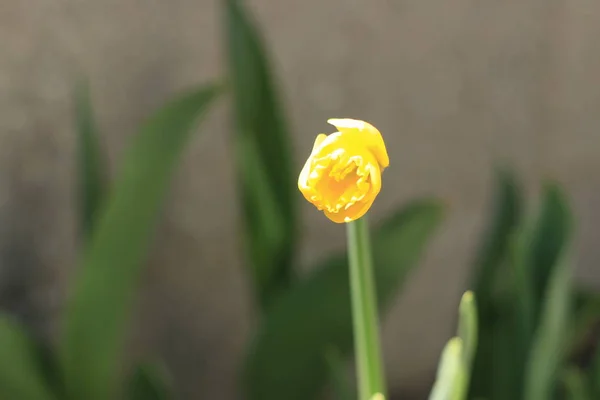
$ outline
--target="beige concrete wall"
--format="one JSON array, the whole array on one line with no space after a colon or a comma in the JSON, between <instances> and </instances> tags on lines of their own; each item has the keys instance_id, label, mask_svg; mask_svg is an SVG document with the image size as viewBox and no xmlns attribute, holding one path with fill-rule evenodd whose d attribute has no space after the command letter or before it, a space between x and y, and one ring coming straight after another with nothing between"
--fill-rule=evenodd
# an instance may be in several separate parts
<instances>
[{"instance_id":1,"label":"beige concrete wall","mask_svg":"<svg viewBox=\"0 0 600 400\"><path fill-rule=\"evenodd\" d=\"M591 0L467 0L279 1L255 0L250 3L262 25L284 85L299 169L316 133L330 129L325 122L328 117L345 116L369 120L383 131L391 159L383 191L372 212L375 220L414 196L439 196L450 206L449 215L420 268L385 320L384 335L389 381L393 387L417 388L427 381L450 330L483 221L492 163L496 158L508 159L516 166L533 194L541 177L555 177L569 189L580 221L580 275L597 282L600 251L594 240L600 221L600 156L600 4ZM0 272L12 282L27 282L17 302L2 304L30 318L42 333L52 331L74 260L76 247L73 193L74 139L69 94L78 72L85 73L91 80L98 118L113 172L118 168L121 152L136 126L156 107L179 90L222 74L218 1L159 0L0 0ZM223 101L188 150L172 189L141 298L132 349L137 355L157 350L177 374L184 395L203 392L206 398L235 399L235 369L252 323L252 310L235 237L237 218L229 141L228 104ZM302 257L308 262L344 245L344 231L303 203L304 231Z\"/></svg>"}]
</instances>

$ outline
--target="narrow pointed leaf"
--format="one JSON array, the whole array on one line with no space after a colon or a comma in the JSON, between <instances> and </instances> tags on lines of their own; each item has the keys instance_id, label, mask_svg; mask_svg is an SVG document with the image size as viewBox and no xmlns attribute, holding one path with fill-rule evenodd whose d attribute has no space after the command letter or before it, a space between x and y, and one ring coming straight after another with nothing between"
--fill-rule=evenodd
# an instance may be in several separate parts
<instances>
[{"instance_id":1,"label":"narrow pointed leaf","mask_svg":"<svg viewBox=\"0 0 600 400\"><path fill-rule=\"evenodd\" d=\"M61 357L69 397L74 399L105 400L113 398L123 335L125 331L128 313L141 269L170 179L184 148L195 128L199 119L218 92L218 87L208 86L172 101L153 116L143 127L130 148L114 188L86 250L66 315Z\"/></svg>"},{"instance_id":2,"label":"narrow pointed leaf","mask_svg":"<svg viewBox=\"0 0 600 400\"><path fill-rule=\"evenodd\" d=\"M495 387L502 391L509 387L506 383L510 381L511 371L505 363L512 355L505 353L503 347L513 340L507 336L512 332L502 332L496 331L502 327L501 317L507 315L507 311L504 306L499 306L498 291L498 286L505 285L505 280L499 279L508 275L505 270L508 251L513 233L518 226L521 218L522 208L522 195L516 178L510 170L502 168L498 168L495 175L494 190L492 201L491 219L478 253L473 272L471 287L477 296L478 319L480 328L477 353L474 360L473 375L470 380L470 395L474 397L483 397L493 400L502 399L502 397L494 397Z\"/></svg>"},{"instance_id":3,"label":"narrow pointed leaf","mask_svg":"<svg viewBox=\"0 0 600 400\"><path fill-rule=\"evenodd\" d=\"M508 169L497 169L493 197L493 208L491 212L492 217L483 242L478 253L473 274L472 290L477 294L479 315L483 322L489 318L493 301L492 297L497 275L501 273L500 268L506 259L512 234L519 223L522 205L520 189L515 176Z\"/></svg>"},{"instance_id":4,"label":"narrow pointed leaf","mask_svg":"<svg viewBox=\"0 0 600 400\"><path fill-rule=\"evenodd\" d=\"M464 344L460 337L454 337L448 341L442 353L439 364L435 382L428 400L463 400L465 396L467 384L465 366L463 362L463 350Z\"/></svg>"},{"instance_id":5,"label":"narrow pointed leaf","mask_svg":"<svg viewBox=\"0 0 600 400\"><path fill-rule=\"evenodd\" d=\"M527 367L525 386L524 399L531 400L545 400L554 398L558 373L565 359L565 344L567 337L571 308L570 296L571 292L571 275L570 266L564 258L554 267L548 286L539 326L536 333Z\"/></svg>"},{"instance_id":6,"label":"narrow pointed leaf","mask_svg":"<svg viewBox=\"0 0 600 400\"><path fill-rule=\"evenodd\" d=\"M532 281L545 290L537 298L539 313L539 323L532 343L525 376L524 399L531 400L546 400L555 397L558 374L565 360L573 304L573 298L571 267L568 262L572 220L564 194L554 185L546 185L541 212L533 232L531 264Z\"/></svg>"},{"instance_id":7,"label":"narrow pointed leaf","mask_svg":"<svg viewBox=\"0 0 600 400\"><path fill-rule=\"evenodd\" d=\"M293 168L291 146L285 119L269 60L258 29L240 0L223 0L225 14L228 61L233 91L236 120L236 130L235 141L238 178L241 190L246 246L250 258L251 276L254 281L256 295L263 308L279 293L290 285L293 273L293 254L296 237L296 199L297 195L296 178Z\"/></svg>"},{"instance_id":8,"label":"narrow pointed leaf","mask_svg":"<svg viewBox=\"0 0 600 400\"><path fill-rule=\"evenodd\" d=\"M81 230L87 239L92 230L95 219L106 194L106 169L99 142L99 135L95 120L88 85L81 84L76 88L75 103L78 144L78 170L79 176L78 187L80 211Z\"/></svg>"},{"instance_id":9,"label":"narrow pointed leaf","mask_svg":"<svg viewBox=\"0 0 600 400\"><path fill-rule=\"evenodd\" d=\"M536 224L533 229L532 236L529 246L531 252L527 261L532 285L534 300L535 323L539 319L546 293L546 287L551 275L570 233L571 221L564 196L558 186L553 184L546 184L544 190L544 195L541 208Z\"/></svg>"},{"instance_id":10,"label":"narrow pointed leaf","mask_svg":"<svg viewBox=\"0 0 600 400\"><path fill-rule=\"evenodd\" d=\"M459 308L459 317L458 336L462 339L463 345L463 349L462 353L463 357L463 362L469 371L476 352L478 339L478 332L477 309L475 296L472 291L468 291L462 296Z\"/></svg>"}]
</instances>

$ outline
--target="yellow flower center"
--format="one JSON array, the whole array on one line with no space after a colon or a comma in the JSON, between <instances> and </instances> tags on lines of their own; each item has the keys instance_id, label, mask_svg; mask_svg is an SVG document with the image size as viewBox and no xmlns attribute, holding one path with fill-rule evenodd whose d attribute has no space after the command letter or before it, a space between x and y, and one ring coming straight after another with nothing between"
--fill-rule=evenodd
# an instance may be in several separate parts
<instances>
[{"instance_id":1,"label":"yellow flower center","mask_svg":"<svg viewBox=\"0 0 600 400\"><path fill-rule=\"evenodd\" d=\"M362 200L369 191L371 187L370 176L371 168L365 164L362 157L358 156L354 156L348 157L344 151L335 151L325 157L315 160L308 179L308 184L313 188L313 194L310 199L320 211L324 209L330 212L339 212L342 208L347 209L357 202Z\"/></svg>"}]
</instances>

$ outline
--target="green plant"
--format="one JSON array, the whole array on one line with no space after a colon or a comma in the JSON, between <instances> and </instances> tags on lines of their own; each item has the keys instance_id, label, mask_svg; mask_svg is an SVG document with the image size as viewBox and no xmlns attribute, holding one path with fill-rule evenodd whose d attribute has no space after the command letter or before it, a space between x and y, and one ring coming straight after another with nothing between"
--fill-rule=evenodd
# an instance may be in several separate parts
<instances>
[{"instance_id":1,"label":"green plant","mask_svg":"<svg viewBox=\"0 0 600 400\"><path fill-rule=\"evenodd\" d=\"M328 349L332 349L342 359L352 355L352 328L348 268L345 255L339 255L313 269L306 277L297 276L294 251L297 232L295 199L300 195L296 186L297 175L291 172L289 150L290 144L267 55L258 32L239 0L224 0L228 50L237 126L234 138L239 183L243 193L242 204L250 270L254 285L255 296L262 312L256 334L249 347L242 374L244 393L249 399L280 399L283 392L288 400L316 398L327 382L330 371L327 359ZM442 211L439 205L431 201L415 202L385 221L375 233L373 242L375 283L378 289L379 306L383 308L400 288L410 270L414 268L426 242L440 222Z\"/></svg>"},{"instance_id":2,"label":"green plant","mask_svg":"<svg viewBox=\"0 0 600 400\"><path fill-rule=\"evenodd\" d=\"M471 381L470 398L541 400L555 398L562 388L558 379L564 369L569 366L568 352L574 337L571 328L577 320L593 320L574 308L577 289L571 279L572 270L570 251L573 222L565 197L558 185L548 184L544 186L540 206L536 214L524 219L522 199L515 177L506 170L499 170L497 176L496 202L493 220L485 243L479 256L472 286L478 295L480 330L480 339ZM568 382L571 388L577 387L578 377L570 372ZM583 321L579 329L587 329Z\"/></svg>"},{"instance_id":3,"label":"green plant","mask_svg":"<svg viewBox=\"0 0 600 400\"><path fill-rule=\"evenodd\" d=\"M61 399L110 399L120 392L121 379L117 374L123 335L126 327L129 309L161 204L177 162L198 121L220 90L218 86L210 85L186 94L169 103L146 122L132 144L111 192L107 195L101 182L102 170L89 97L85 88L77 92L77 115L81 156L79 170L83 171L80 183L82 204L81 213L86 241L74 292L68 303L63 334L58 353L33 342L23 330L5 318L0 322L0 398L30 400ZM149 366L137 369L125 393L131 399L166 399L168 391L156 369Z\"/></svg>"},{"instance_id":4,"label":"green plant","mask_svg":"<svg viewBox=\"0 0 600 400\"><path fill-rule=\"evenodd\" d=\"M461 400L465 399L468 392L470 378L472 371L472 367L473 359L476 353L477 345L477 310L474 296L472 292L466 292L463 296L459 308L459 319L458 336L452 338L446 345L442 353L438 368L436 380L429 397L430 400Z\"/></svg>"}]
</instances>

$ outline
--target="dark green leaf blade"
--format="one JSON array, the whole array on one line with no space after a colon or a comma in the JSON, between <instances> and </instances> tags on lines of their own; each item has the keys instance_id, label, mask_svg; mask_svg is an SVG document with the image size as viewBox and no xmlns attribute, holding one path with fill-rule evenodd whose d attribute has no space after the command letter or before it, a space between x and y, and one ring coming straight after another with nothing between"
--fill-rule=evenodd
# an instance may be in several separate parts
<instances>
[{"instance_id":1,"label":"dark green leaf blade","mask_svg":"<svg viewBox=\"0 0 600 400\"><path fill-rule=\"evenodd\" d=\"M571 284L570 266L562 259L551 274L545 303L542 312L540 323L532 347L526 373L524 399L531 400L545 400L553 398L556 389L557 375L565 359L565 344L567 337L571 308L570 295Z\"/></svg>"},{"instance_id":2,"label":"dark green leaf blade","mask_svg":"<svg viewBox=\"0 0 600 400\"><path fill-rule=\"evenodd\" d=\"M74 399L99 400L111 399L114 389L121 342L129 309L144 256L147 251L163 198L167 191L170 178L180 156L198 121L218 92L217 86L208 86L170 102L147 122L133 142L111 196L95 230L85 254L73 295L67 309L61 357L69 397Z\"/></svg>"},{"instance_id":3,"label":"dark green leaf blade","mask_svg":"<svg viewBox=\"0 0 600 400\"><path fill-rule=\"evenodd\" d=\"M493 197L493 208L491 212L492 217L483 242L478 253L473 273L472 289L477 296L479 314L478 315L480 321L485 322L491 317L491 308L494 301L492 297L497 274L506 259L511 239L511 235L518 225L520 220L522 209L521 192L516 178L512 172L507 169L497 168L495 175L495 187Z\"/></svg>"},{"instance_id":4,"label":"dark green leaf blade","mask_svg":"<svg viewBox=\"0 0 600 400\"><path fill-rule=\"evenodd\" d=\"M591 400L595 398L591 394L589 389L587 377L583 371L576 367L568 367L563 373L562 380L565 388L566 400Z\"/></svg>"},{"instance_id":5,"label":"dark green leaf blade","mask_svg":"<svg viewBox=\"0 0 600 400\"><path fill-rule=\"evenodd\" d=\"M510 372L503 365L504 361L500 361L495 355L505 356L504 351L498 351L501 343L505 343L510 339L503 333L493 331L501 327L500 319L502 315L507 315L503 305L499 310L497 294L498 290L498 276L503 276L501 269L505 264L512 234L518 226L523 208L521 190L513 172L505 168L496 168L491 218L482 244L477 255L473 271L471 287L477 297L478 320L480 325L478 348L472 370L473 375L470 380L470 396L493 398L492 393L495 382L501 381L500 376L509 379ZM497 335L502 337L503 341L493 340ZM499 387L507 387L501 383Z\"/></svg>"},{"instance_id":6,"label":"dark green leaf blade","mask_svg":"<svg viewBox=\"0 0 600 400\"><path fill-rule=\"evenodd\" d=\"M559 373L565 359L574 298L572 285L571 266L568 262L570 254L570 245L572 230L572 218L564 195L557 185L546 185L540 214L534 228L530 248L533 253L530 258L529 271L531 275L531 281L537 285L533 287L534 293L542 287L543 291L536 300L538 305L539 314L537 327L532 342L525 372L524 399L531 400L546 400L554 397Z\"/></svg>"},{"instance_id":7,"label":"dark green leaf blade","mask_svg":"<svg viewBox=\"0 0 600 400\"><path fill-rule=\"evenodd\" d=\"M530 279L532 285L534 300L534 317L536 322L538 321L546 294L546 287L551 275L570 233L571 217L563 194L557 184L546 184L544 188L544 196L537 222L532 231L532 237L529 244L530 252L529 259Z\"/></svg>"},{"instance_id":8,"label":"dark green leaf blade","mask_svg":"<svg viewBox=\"0 0 600 400\"><path fill-rule=\"evenodd\" d=\"M352 323L347 262L345 256L341 255L318 267L306 280L298 283L278 300L265 316L246 360L244 375L244 386L247 398L253 400L280 399L284 393L287 400L302 400L315 398L323 386L327 377L327 366L322 353L330 346L335 346L345 355L350 355L352 350ZM428 240L441 220L443 210L436 202L420 201L412 204L401 212L394 215L377 230L373 237L374 272L380 309L385 307L402 286L409 272L416 267L417 262Z\"/></svg>"},{"instance_id":9,"label":"dark green leaf blade","mask_svg":"<svg viewBox=\"0 0 600 400\"><path fill-rule=\"evenodd\" d=\"M297 195L296 178L293 169L291 146L284 115L267 54L257 28L239 0L224 0L228 59L233 90L237 131L235 137L237 173L242 195L243 216L246 234L245 238L251 265L251 276L254 281L256 295L262 307L266 307L272 298L289 286L293 277L293 253L296 240L297 219L296 202Z\"/></svg>"},{"instance_id":10,"label":"dark green leaf blade","mask_svg":"<svg viewBox=\"0 0 600 400\"><path fill-rule=\"evenodd\" d=\"M146 364L137 367L128 386L128 400L167 400L172 398L170 384L166 373L162 367L156 364Z\"/></svg>"},{"instance_id":11,"label":"dark green leaf blade","mask_svg":"<svg viewBox=\"0 0 600 400\"><path fill-rule=\"evenodd\" d=\"M329 372L329 382L330 382L334 399L339 400L356 400L356 396L354 392L354 388L347 376L346 360L337 348L330 346L325 352L325 359Z\"/></svg>"},{"instance_id":12,"label":"dark green leaf blade","mask_svg":"<svg viewBox=\"0 0 600 400\"><path fill-rule=\"evenodd\" d=\"M591 391L595 398L600 398L600 345L597 346L594 352L590 370Z\"/></svg>"},{"instance_id":13,"label":"dark green leaf blade","mask_svg":"<svg viewBox=\"0 0 600 400\"><path fill-rule=\"evenodd\" d=\"M106 193L106 170L99 142L99 134L94 117L88 84L80 83L75 92L75 112L78 142L78 162L79 184L78 191L79 195L81 230L86 239L92 230L94 222Z\"/></svg>"},{"instance_id":14,"label":"dark green leaf blade","mask_svg":"<svg viewBox=\"0 0 600 400\"><path fill-rule=\"evenodd\" d=\"M48 400L56 398L47 384L38 355L38 347L21 328L13 323L5 316L0 316L0 399L36 400Z\"/></svg>"}]
</instances>

